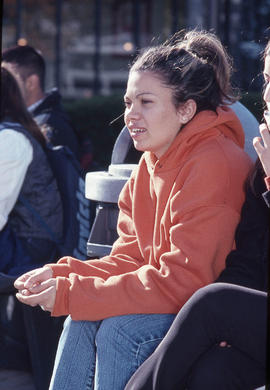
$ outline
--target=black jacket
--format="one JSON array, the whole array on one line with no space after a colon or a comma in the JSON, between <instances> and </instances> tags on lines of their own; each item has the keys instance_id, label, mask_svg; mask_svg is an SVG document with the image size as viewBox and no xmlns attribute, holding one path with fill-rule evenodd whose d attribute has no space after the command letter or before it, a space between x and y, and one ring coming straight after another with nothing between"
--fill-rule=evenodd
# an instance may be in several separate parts
<instances>
[{"instance_id":1,"label":"black jacket","mask_svg":"<svg viewBox=\"0 0 270 390\"><path fill-rule=\"evenodd\" d=\"M55 178L48 161L44 150L37 140L22 126L18 123L12 122L2 122L3 126L23 134L31 143L33 150L33 158L27 170L20 193L19 198L9 216L9 222L12 229L17 236L22 238L41 239L52 240L47 231L42 227L40 222L34 217L32 212L24 205L20 199L21 196L29 203L55 234L58 239L62 237L63 223L63 219L62 204L60 195Z\"/></svg>"},{"instance_id":2,"label":"black jacket","mask_svg":"<svg viewBox=\"0 0 270 390\"><path fill-rule=\"evenodd\" d=\"M46 94L45 99L37 106L33 110L29 110L40 127L46 124L46 130L42 129L43 133L44 132L49 144L53 146L62 145L67 145L77 158L79 158L79 144L77 136L73 128L67 115L64 111L62 107L61 100L61 96L55 88Z\"/></svg>"},{"instance_id":3,"label":"black jacket","mask_svg":"<svg viewBox=\"0 0 270 390\"><path fill-rule=\"evenodd\" d=\"M226 267L217 280L217 282L224 282L241 285L247 287L263 291L268 291L269 280L268 279L269 243L269 233L270 211L264 198L269 198L270 192L265 192L265 185L263 177L263 173L259 171L256 175L253 188L248 186L246 194L246 199L242 209L241 220L237 228L235 237L236 249L231 252L227 257L226 262Z\"/></svg>"}]
</instances>

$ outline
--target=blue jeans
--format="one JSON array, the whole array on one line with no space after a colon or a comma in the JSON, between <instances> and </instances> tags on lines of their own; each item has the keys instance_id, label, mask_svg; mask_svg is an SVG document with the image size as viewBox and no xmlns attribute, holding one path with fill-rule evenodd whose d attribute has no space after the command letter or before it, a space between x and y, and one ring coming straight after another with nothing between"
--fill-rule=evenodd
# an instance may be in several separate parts
<instances>
[{"instance_id":1,"label":"blue jeans","mask_svg":"<svg viewBox=\"0 0 270 390\"><path fill-rule=\"evenodd\" d=\"M104 320L95 322L85 321L74 321L69 317L65 320L64 329L58 347L53 374L50 387L50 390L72 390L76 389L85 390L123 390L127 382L131 376L136 370L156 348L162 340L176 316L172 314L137 314L112 317Z\"/></svg>"}]
</instances>

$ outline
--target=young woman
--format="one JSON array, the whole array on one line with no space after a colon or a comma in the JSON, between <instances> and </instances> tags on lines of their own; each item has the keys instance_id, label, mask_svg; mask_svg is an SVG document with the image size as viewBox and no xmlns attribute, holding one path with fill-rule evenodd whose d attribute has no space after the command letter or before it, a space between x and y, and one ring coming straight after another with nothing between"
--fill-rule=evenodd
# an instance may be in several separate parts
<instances>
[{"instance_id":1,"label":"young woman","mask_svg":"<svg viewBox=\"0 0 270 390\"><path fill-rule=\"evenodd\" d=\"M243 186L251 164L250 160L243 150L244 134L240 123L234 112L225 104L234 101L230 81L231 67L227 54L216 36L208 33L191 31L182 36L176 36L161 46L150 48L140 55L131 67L125 97L125 120L136 149L144 152L137 169L123 189L119 199L118 239L115 243L110 255L101 259L82 262L70 257L63 258L58 263L24 275L15 284L19 291L17 296L20 301L32 305L40 305L54 316L69 314L59 345L50 389L90 388L122 390L132 374L154 350L163 338L180 308L197 289L214 281L225 266L225 258L233 246L235 229L240 219L240 213L244 198Z\"/></svg>"},{"instance_id":2,"label":"young woman","mask_svg":"<svg viewBox=\"0 0 270 390\"><path fill-rule=\"evenodd\" d=\"M15 298L13 282L18 276L28 271L55 260L56 248L49 235L44 230L24 205L25 201L36 209L50 227L61 237L63 225L62 218L62 206L56 182L44 152L45 140L39 128L27 110L18 85L15 79L5 68L1 67L1 99L0 122L0 269L0 328L1 332L0 347L0 368L29 371L33 373L36 390L44 390L48 388L50 378L56 350L55 346L62 328L63 319L50 317L38 308L33 308L23 305Z\"/></svg>"},{"instance_id":3,"label":"young woman","mask_svg":"<svg viewBox=\"0 0 270 390\"><path fill-rule=\"evenodd\" d=\"M227 258L227 265L217 281L226 283L212 284L197 291L180 311L163 341L151 356L132 377L124 390L179 390L187 388L191 390L204 389L238 389L253 390L269 381L269 371L266 367L267 325L267 292L269 288L268 271L269 250L270 194L270 120L260 126L262 141L258 136L253 141L260 160L256 164L247 193L246 201L243 207L241 220L236 232L236 248ZM270 41L264 52L264 71L265 85L264 98L268 111L270 107ZM268 370L268 379L265 377Z\"/></svg>"}]
</instances>

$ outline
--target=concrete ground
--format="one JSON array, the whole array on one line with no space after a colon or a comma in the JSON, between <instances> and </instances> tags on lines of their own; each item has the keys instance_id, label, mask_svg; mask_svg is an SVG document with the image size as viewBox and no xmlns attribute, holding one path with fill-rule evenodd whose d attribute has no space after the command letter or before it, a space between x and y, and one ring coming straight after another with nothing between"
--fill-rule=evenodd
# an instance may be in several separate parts
<instances>
[{"instance_id":1,"label":"concrete ground","mask_svg":"<svg viewBox=\"0 0 270 390\"><path fill-rule=\"evenodd\" d=\"M35 390L31 374L27 373L27 372L11 370L0 370L0 390Z\"/></svg>"}]
</instances>

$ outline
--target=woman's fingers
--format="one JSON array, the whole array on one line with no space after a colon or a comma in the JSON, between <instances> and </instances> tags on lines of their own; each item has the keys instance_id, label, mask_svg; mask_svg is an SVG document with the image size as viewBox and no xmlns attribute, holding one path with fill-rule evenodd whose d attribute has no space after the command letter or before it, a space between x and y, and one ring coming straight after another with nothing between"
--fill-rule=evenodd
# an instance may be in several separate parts
<instances>
[{"instance_id":1,"label":"woman's fingers","mask_svg":"<svg viewBox=\"0 0 270 390\"><path fill-rule=\"evenodd\" d=\"M44 281L37 284L35 284L30 288L27 291L32 294L38 294L47 289L54 284L55 279L48 279Z\"/></svg>"},{"instance_id":2,"label":"woman's fingers","mask_svg":"<svg viewBox=\"0 0 270 390\"><path fill-rule=\"evenodd\" d=\"M255 137L253 140L253 144L256 151L260 160L266 175L266 176L270 176L270 135L269 130L266 124L261 124L260 127L260 131L261 137Z\"/></svg>"},{"instance_id":3,"label":"woman's fingers","mask_svg":"<svg viewBox=\"0 0 270 390\"><path fill-rule=\"evenodd\" d=\"M55 283L49 287L41 292L36 294L32 294L28 295L29 291L28 290L24 290L20 291L16 294L17 299L21 302L28 305L33 306L33 307L38 305L42 306L45 310L51 311L54 305L56 292L56 283ZM55 282L55 279L51 279L54 280Z\"/></svg>"},{"instance_id":4,"label":"woman's fingers","mask_svg":"<svg viewBox=\"0 0 270 390\"><path fill-rule=\"evenodd\" d=\"M18 290L23 290L24 288L28 290L30 290L35 286L41 283L46 280L52 278L53 274L52 269L49 267L44 267L37 269L27 273L18 278L15 282L14 285Z\"/></svg>"},{"instance_id":5,"label":"woman's fingers","mask_svg":"<svg viewBox=\"0 0 270 390\"><path fill-rule=\"evenodd\" d=\"M260 133L263 140L264 144L265 147L268 148L270 147L270 135L268 127L267 128L266 124L262 124L261 126L260 124Z\"/></svg>"},{"instance_id":6,"label":"woman's fingers","mask_svg":"<svg viewBox=\"0 0 270 390\"><path fill-rule=\"evenodd\" d=\"M260 155L263 151L264 148L262 144L261 143L262 140L261 137L255 137L253 140L253 145L258 155Z\"/></svg>"},{"instance_id":7,"label":"woman's fingers","mask_svg":"<svg viewBox=\"0 0 270 390\"><path fill-rule=\"evenodd\" d=\"M29 277L31 277L32 274L36 272L36 270L31 270L33 271L30 271L22 275L18 278L15 280L14 284L15 288L19 290L23 288L25 283Z\"/></svg>"},{"instance_id":8,"label":"woman's fingers","mask_svg":"<svg viewBox=\"0 0 270 390\"><path fill-rule=\"evenodd\" d=\"M48 267L44 267L39 269L38 269L36 273L30 276L25 283L25 288L29 289L30 290L35 286L48 279L52 278L52 273L53 275L52 269Z\"/></svg>"}]
</instances>

